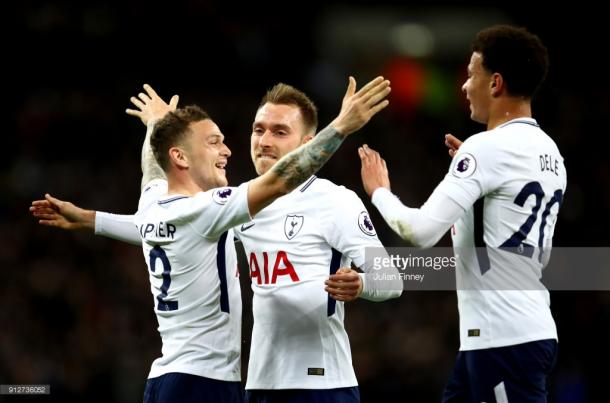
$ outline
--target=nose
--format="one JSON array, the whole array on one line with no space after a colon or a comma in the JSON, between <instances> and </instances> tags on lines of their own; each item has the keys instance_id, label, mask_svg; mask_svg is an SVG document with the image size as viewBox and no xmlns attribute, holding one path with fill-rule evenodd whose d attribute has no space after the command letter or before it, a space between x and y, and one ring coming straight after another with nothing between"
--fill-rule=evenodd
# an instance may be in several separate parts
<instances>
[{"instance_id":1,"label":"nose","mask_svg":"<svg viewBox=\"0 0 610 403\"><path fill-rule=\"evenodd\" d=\"M222 155L227 157L227 158L231 156L231 151L226 144L223 144L224 146L223 150L221 152Z\"/></svg>"},{"instance_id":2,"label":"nose","mask_svg":"<svg viewBox=\"0 0 610 403\"><path fill-rule=\"evenodd\" d=\"M261 135L259 139L259 143L260 147L266 147L270 146L271 142L272 134L270 130L265 130L263 134Z\"/></svg>"},{"instance_id":3,"label":"nose","mask_svg":"<svg viewBox=\"0 0 610 403\"><path fill-rule=\"evenodd\" d=\"M465 81L462 86L461 89L463 93L466 93L466 89L467 83L469 81Z\"/></svg>"}]
</instances>

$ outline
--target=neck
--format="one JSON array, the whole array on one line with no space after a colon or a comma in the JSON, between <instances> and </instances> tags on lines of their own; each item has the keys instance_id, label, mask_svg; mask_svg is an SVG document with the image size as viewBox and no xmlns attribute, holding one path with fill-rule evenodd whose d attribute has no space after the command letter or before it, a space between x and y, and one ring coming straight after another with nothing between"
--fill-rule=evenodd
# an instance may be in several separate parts
<instances>
[{"instance_id":1,"label":"neck","mask_svg":"<svg viewBox=\"0 0 610 403\"><path fill-rule=\"evenodd\" d=\"M167 175L168 185L168 194L177 194L182 195L193 196L198 193L202 191L208 191L211 187L205 189L198 185L187 175L173 173Z\"/></svg>"},{"instance_id":2,"label":"neck","mask_svg":"<svg viewBox=\"0 0 610 403\"><path fill-rule=\"evenodd\" d=\"M491 130L500 125L514 119L521 118L532 118L531 105L531 100L523 97L501 97L496 99L491 108L489 118L487 124L487 130Z\"/></svg>"}]
</instances>

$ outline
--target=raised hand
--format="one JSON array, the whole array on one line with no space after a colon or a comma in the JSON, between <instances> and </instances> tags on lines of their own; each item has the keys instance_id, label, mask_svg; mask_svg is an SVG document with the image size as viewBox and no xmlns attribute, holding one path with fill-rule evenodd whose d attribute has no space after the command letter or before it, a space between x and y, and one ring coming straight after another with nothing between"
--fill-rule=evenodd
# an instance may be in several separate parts
<instances>
[{"instance_id":1,"label":"raised hand","mask_svg":"<svg viewBox=\"0 0 610 403\"><path fill-rule=\"evenodd\" d=\"M127 114L140 118L145 126L150 122L157 121L164 117L167 113L176 109L179 99L178 95L173 96L168 104L161 98L157 94L150 85L144 83L143 87L146 93L140 92L137 97L131 97L130 100L138 109L126 109Z\"/></svg>"},{"instance_id":2,"label":"raised hand","mask_svg":"<svg viewBox=\"0 0 610 403\"><path fill-rule=\"evenodd\" d=\"M95 211L91 210L86 210L76 206L73 203L57 199L48 194L45 194L45 199L33 201L29 209L33 216L39 219L39 224L43 225L56 227L68 230L83 229L93 229L95 226Z\"/></svg>"},{"instance_id":3,"label":"raised hand","mask_svg":"<svg viewBox=\"0 0 610 403\"><path fill-rule=\"evenodd\" d=\"M364 188L366 192L370 197L377 188L382 187L390 190L390 181L387 166L385 161L378 152L370 148L366 144L358 149L358 153L361 160L361 175Z\"/></svg>"},{"instance_id":4,"label":"raised hand","mask_svg":"<svg viewBox=\"0 0 610 403\"><path fill-rule=\"evenodd\" d=\"M344 135L348 135L358 130L362 127L377 113L386 107L390 102L385 99L391 91L389 80L385 80L380 76L371 81L358 91L356 93L356 82L354 78L350 76L347 90L342 102L342 107L338 116L331 124L338 132Z\"/></svg>"}]
</instances>

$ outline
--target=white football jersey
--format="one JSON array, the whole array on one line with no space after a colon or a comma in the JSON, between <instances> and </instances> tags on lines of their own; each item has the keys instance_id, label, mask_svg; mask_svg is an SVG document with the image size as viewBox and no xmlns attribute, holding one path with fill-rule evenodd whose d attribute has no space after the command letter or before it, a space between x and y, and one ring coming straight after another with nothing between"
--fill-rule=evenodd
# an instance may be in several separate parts
<instances>
[{"instance_id":1,"label":"white football jersey","mask_svg":"<svg viewBox=\"0 0 610 403\"><path fill-rule=\"evenodd\" d=\"M364 205L354 192L325 180L314 177L287 195L278 199L262 211L250 222L235 228L236 236L242 241L248 260L253 292L253 331L246 389L326 389L356 386L357 382L352 365L349 341L344 326L344 304L332 299L324 289L324 281L340 267L349 266L351 262L367 271L364 255L366 247L382 247Z\"/></svg>"},{"instance_id":2,"label":"white football jersey","mask_svg":"<svg viewBox=\"0 0 610 403\"><path fill-rule=\"evenodd\" d=\"M452 230L452 238L457 258L456 268L458 304L460 319L461 350L483 349L518 344L538 340L557 338L556 327L550 311L549 293L540 282L542 269L546 263L541 254L541 247L550 252L557 215L566 189L566 173L562 157L554 141L540 129L535 120L530 118L519 118L508 122L492 130L474 135L464 142L453 160L448 173L438 188L467 211L455 224Z\"/></svg>"},{"instance_id":3,"label":"white football jersey","mask_svg":"<svg viewBox=\"0 0 610 403\"><path fill-rule=\"evenodd\" d=\"M226 187L199 193L192 197L176 195L167 197L167 181L155 180L148 184L143 191L135 218L135 222L142 238L144 256L148 266L155 311L159 325L158 329L162 339L162 356L153 362L149 379L171 372L186 373L224 381L240 381L241 316L242 312L241 297L232 227L250 219L247 201L247 183L236 188Z\"/></svg>"}]
</instances>

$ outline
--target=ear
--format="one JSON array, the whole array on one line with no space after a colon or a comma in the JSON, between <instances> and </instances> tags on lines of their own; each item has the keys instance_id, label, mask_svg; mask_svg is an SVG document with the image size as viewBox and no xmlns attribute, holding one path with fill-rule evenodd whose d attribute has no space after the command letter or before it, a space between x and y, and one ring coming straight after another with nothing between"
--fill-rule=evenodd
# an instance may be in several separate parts
<instances>
[{"instance_id":1,"label":"ear","mask_svg":"<svg viewBox=\"0 0 610 403\"><path fill-rule=\"evenodd\" d=\"M308 142L314 138L314 135L310 134L303 136L303 138L301 140L301 145L302 145Z\"/></svg>"},{"instance_id":2,"label":"ear","mask_svg":"<svg viewBox=\"0 0 610 403\"><path fill-rule=\"evenodd\" d=\"M494 97L496 97L502 94L505 88L505 87L502 75L498 73L493 73L491 77L490 86L490 94Z\"/></svg>"},{"instance_id":3,"label":"ear","mask_svg":"<svg viewBox=\"0 0 610 403\"><path fill-rule=\"evenodd\" d=\"M182 148L178 147L171 147L168 151L172 165L176 166L180 169L186 169L189 167L189 163L188 158L185 152Z\"/></svg>"}]
</instances>

